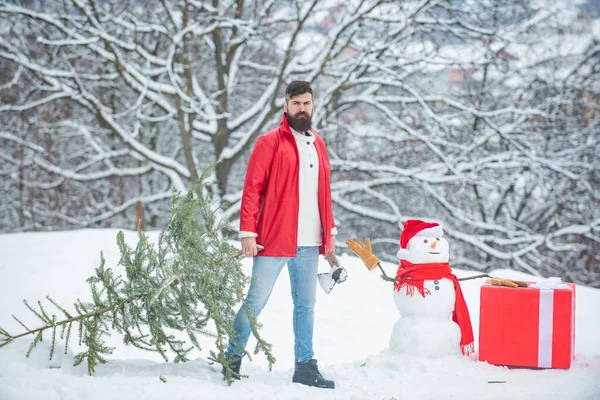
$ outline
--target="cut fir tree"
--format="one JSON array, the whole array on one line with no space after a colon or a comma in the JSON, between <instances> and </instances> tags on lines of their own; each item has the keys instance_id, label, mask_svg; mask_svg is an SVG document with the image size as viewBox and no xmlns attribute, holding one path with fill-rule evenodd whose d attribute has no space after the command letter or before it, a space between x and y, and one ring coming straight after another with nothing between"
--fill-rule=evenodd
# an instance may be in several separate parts
<instances>
[{"instance_id":1,"label":"cut fir tree","mask_svg":"<svg viewBox=\"0 0 600 400\"><path fill-rule=\"evenodd\" d=\"M125 276L116 275L110 268L106 268L103 255L100 265L88 280L91 292L91 301L85 302L78 300L74 305L75 312L70 312L47 296L48 301L62 316L51 315L39 300L36 308L24 301L29 310L42 322L42 326L31 329L13 315L15 319L25 330L15 335L0 327L0 348L19 338L32 336L33 340L26 355L30 354L46 334L51 336L50 360L54 354L57 336L65 341L65 354L70 342L75 339L84 350L75 355L74 365L87 363L88 374L93 375L96 365L108 362L107 357L114 350L106 345L104 339L114 333L123 335L124 343L148 351L157 352L168 362L171 355L175 363L187 361L189 352L194 348L201 350L197 335L208 335L214 338L216 349L210 350L208 359L226 367L225 379L230 385L236 374L231 369L225 353L229 336L234 335L233 324L239 303L244 300L244 290L249 280L242 272L237 250L227 242L222 233L228 228L225 222L217 219L205 181L212 168L204 172L199 182L184 196L174 193L171 204L172 214L167 226L163 229L156 244L151 243L146 235L140 231L136 248L131 248L126 244L123 231L116 236L120 254L120 264L125 268ZM275 361L269 344L259 334L260 326L252 314L247 313L257 342L254 354L261 352L266 356L270 368ZM175 331L185 332L185 335L174 336Z\"/></svg>"}]
</instances>

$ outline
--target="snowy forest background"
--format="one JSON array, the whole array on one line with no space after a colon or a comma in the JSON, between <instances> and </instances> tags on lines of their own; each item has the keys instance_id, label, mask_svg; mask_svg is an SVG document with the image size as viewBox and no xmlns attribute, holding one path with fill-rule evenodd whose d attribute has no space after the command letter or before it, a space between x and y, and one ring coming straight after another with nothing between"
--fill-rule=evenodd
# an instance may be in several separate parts
<instances>
[{"instance_id":1,"label":"snowy forest background","mask_svg":"<svg viewBox=\"0 0 600 400\"><path fill-rule=\"evenodd\" d=\"M0 0L0 232L37 231L103 227L135 228L136 207L142 207L145 229L161 229L170 215L169 203L173 190L186 191L208 165L219 161L209 187L225 218L236 228L247 158L257 137L280 122L285 85L295 78L312 81L315 92L314 125L327 143L332 166L332 187L339 246L350 236L372 237L375 251L383 260L394 261L401 227L407 218L440 220L451 243L451 266L481 271L509 268L600 287L600 1L520 0L135 0Z\"/></svg>"}]
</instances>

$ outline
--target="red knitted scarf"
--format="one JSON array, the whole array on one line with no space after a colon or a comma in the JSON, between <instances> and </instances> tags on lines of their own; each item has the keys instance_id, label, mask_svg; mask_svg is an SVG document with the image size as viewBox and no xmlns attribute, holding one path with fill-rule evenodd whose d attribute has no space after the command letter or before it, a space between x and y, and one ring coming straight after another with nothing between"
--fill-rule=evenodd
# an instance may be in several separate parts
<instances>
[{"instance_id":1,"label":"red knitted scarf","mask_svg":"<svg viewBox=\"0 0 600 400\"><path fill-rule=\"evenodd\" d=\"M424 280L438 280L443 278L447 278L453 281L456 295L452 320L459 325L461 332L461 339L460 344L463 355L468 355L474 352L474 338L468 308L459 283L457 278L453 273L448 263L437 263L413 264L403 259L397 272L396 281L393 288L399 292L402 287L406 286L406 296L413 296L415 289L424 297L432 293L424 287Z\"/></svg>"}]
</instances>

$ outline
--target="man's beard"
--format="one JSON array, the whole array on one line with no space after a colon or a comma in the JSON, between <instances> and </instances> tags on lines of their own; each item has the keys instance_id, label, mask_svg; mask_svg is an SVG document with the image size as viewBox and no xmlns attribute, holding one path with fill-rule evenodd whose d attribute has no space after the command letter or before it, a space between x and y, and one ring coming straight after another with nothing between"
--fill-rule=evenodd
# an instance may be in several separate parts
<instances>
[{"instance_id":1,"label":"man's beard","mask_svg":"<svg viewBox=\"0 0 600 400\"><path fill-rule=\"evenodd\" d=\"M311 117L306 113L302 112L297 114L293 116L288 113L287 116L287 120L290 127L297 131L302 133L309 130L312 124Z\"/></svg>"}]
</instances>

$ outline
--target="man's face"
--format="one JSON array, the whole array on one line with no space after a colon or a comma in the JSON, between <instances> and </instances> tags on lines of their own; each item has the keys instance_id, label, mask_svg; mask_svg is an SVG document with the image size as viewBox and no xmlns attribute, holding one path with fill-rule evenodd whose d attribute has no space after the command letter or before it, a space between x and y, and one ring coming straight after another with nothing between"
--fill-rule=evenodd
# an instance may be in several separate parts
<instances>
[{"instance_id":1,"label":"man's face","mask_svg":"<svg viewBox=\"0 0 600 400\"><path fill-rule=\"evenodd\" d=\"M284 109L287 114L287 119L290 126L297 131L302 132L306 131L311 128L313 109L313 101L311 93L305 93L303 94L297 95L291 98L284 103Z\"/></svg>"}]
</instances>

